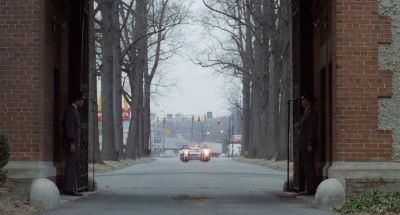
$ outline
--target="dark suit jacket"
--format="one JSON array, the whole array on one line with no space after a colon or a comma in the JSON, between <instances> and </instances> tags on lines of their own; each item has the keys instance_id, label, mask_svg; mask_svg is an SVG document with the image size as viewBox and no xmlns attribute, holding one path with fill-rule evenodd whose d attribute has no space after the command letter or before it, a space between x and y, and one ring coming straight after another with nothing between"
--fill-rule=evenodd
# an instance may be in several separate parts
<instances>
[{"instance_id":1,"label":"dark suit jacket","mask_svg":"<svg viewBox=\"0 0 400 215\"><path fill-rule=\"evenodd\" d=\"M300 121L298 141L299 152L307 152L307 145L311 145L314 152L317 148L317 144L318 124L318 116L316 111L311 107L312 108L307 109L303 114Z\"/></svg>"},{"instance_id":2,"label":"dark suit jacket","mask_svg":"<svg viewBox=\"0 0 400 215\"><path fill-rule=\"evenodd\" d=\"M79 149L80 145L80 114L78 110L73 106L69 105L65 111L64 114L63 124L64 132L64 147L67 151L69 149L69 145L71 144L75 144L76 149Z\"/></svg>"}]
</instances>

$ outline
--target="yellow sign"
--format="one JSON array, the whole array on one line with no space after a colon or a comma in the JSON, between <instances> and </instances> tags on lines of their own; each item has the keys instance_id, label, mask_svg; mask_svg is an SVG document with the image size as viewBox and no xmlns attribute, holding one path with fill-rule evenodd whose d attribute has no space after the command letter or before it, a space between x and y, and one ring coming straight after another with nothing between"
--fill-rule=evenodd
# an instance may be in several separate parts
<instances>
[{"instance_id":1,"label":"yellow sign","mask_svg":"<svg viewBox=\"0 0 400 215\"><path fill-rule=\"evenodd\" d=\"M128 102L124 97L122 100L122 105L123 109L129 109L130 107L129 103Z\"/></svg>"},{"instance_id":2,"label":"yellow sign","mask_svg":"<svg viewBox=\"0 0 400 215\"><path fill-rule=\"evenodd\" d=\"M102 99L100 96L97 101L98 101L98 105L97 103L98 107L98 112L102 112Z\"/></svg>"}]
</instances>

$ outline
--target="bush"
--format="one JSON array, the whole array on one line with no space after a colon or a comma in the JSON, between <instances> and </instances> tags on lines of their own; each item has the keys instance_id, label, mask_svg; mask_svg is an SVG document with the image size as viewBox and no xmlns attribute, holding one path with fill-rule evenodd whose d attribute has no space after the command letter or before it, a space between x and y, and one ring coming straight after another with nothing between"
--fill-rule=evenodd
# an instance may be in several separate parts
<instances>
[{"instance_id":1,"label":"bush","mask_svg":"<svg viewBox=\"0 0 400 215\"><path fill-rule=\"evenodd\" d=\"M4 132L0 130L0 184L4 183L6 178L5 174L7 174L1 169L8 163L10 155L10 148L9 141L7 136Z\"/></svg>"},{"instance_id":2,"label":"bush","mask_svg":"<svg viewBox=\"0 0 400 215\"><path fill-rule=\"evenodd\" d=\"M362 213L362 212L370 214L380 214L386 212L400 213L400 192L395 192L379 191L376 190L372 191L368 191L346 203L343 207L337 210L339 213L344 214Z\"/></svg>"}]
</instances>

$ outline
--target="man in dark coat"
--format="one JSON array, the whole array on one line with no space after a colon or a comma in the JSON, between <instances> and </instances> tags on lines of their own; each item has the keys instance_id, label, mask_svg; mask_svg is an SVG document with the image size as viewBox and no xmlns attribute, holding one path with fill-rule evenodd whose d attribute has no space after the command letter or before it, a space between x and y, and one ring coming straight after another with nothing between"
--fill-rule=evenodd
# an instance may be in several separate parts
<instances>
[{"instance_id":1,"label":"man in dark coat","mask_svg":"<svg viewBox=\"0 0 400 215\"><path fill-rule=\"evenodd\" d=\"M316 190L316 183L315 156L315 152L317 149L317 143L318 121L318 116L317 112L313 109L312 105L315 100L313 96L309 94L305 93L301 98L301 102L304 109L305 109L299 123L298 150L300 155L299 162L300 160L299 183L299 191L307 195L313 195Z\"/></svg>"},{"instance_id":2,"label":"man in dark coat","mask_svg":"<svg viewBox=\"0 0 400 215\"><path fill-rule=\"evenodd\" d=\"M64 131L64 148L66 151L66 160L64 176L63 184L64 194L78 196L83 195L77 191L77 178L78 180L77 164L80 147L80 115L79 108L83 106L83 102L84 104L82 93L72 96L70 105L67 108L64 113L63 125Z\"/></svg>"}]
</instances>

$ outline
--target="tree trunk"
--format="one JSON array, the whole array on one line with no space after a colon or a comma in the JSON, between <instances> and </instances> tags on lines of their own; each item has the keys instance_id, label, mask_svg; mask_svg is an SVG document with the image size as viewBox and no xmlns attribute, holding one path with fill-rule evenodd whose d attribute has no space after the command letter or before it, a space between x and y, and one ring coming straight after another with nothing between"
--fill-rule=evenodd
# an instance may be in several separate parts
<instances>
[{"instance_id":1,"label":"tree trunk","mask_svg":"<svg viewBox=\"0 0 400 215\"><path fill-rule=\"evenodd\" d=\"M264 33L268 26L268 20L266 20L262 5L263 1L256 1L252 3L254 21L254 32L255 36L254 43L254 68L252 82L252 103L253 111L252 115L254 116L252 120L253 128L254 144L257 152L256 157L265 158L269 147L267 140L267 117L268 80L269 75L268 70L268 58L267 53L269 49L269 35Z\"/></svg>"},{"instance_id":2,"label":"tree trunk","mask_svg":"<svg viewBox=\"0 0 400 215\"><path fill-rule=\"evenodd\" d=\"M89 5L89 65L89 69L90 73L89 80L89 98L88 102L89 108L89 123L88 138L89 142L88 153L88 162L103 163L101 156L99 144L99 137L97 115L98 115L97 98L97 80L96 61L95 38L94 24L95 24L94 4L94 0L90 0Z\"/></svg>"},{"instance_id":3,"label":"tree trunk","mask_svg":"<svg viewBox=\"0 0 400 215\"><path fill-rule=\"evenodd\" d=\"M135 135L136 144L137 150L136 149L137 156L142 157L143 153L144 143L143 137L144 132L144 128L143 109L143 86L144 82L143 80L145 71L147 73L148 65L147 48L147 37L145 37L140 39L137 43L137 62L135 70L135 78L134 95L135 107L134 105L135 113L135 122L137 125L137 135ZM147 32L147 13L148 15L147 6L147 0L137 0L136 5L136 30L138 33L136 38L143 37Z\"/></svg>"},{"instance_id":4,"label":"tree trunk","mask_svg":"<svg viewBox=\"0 0 400 215\"><path fill-rule=\"evenodd\" d=\"M277 149L278 124L279 116L279 85L278 68L275 66L277 65L275 59L276 56L273 52L270 57L270 68L271 68L269 84L268 109L269 113L268 114L268 143L271 147L271 150L268 151L267 158L270 159L275 157Z\"/></svg>"},{"instance_id":5,"label":"tree trunk","mask_svg":"<svg viewBox=\"0 0 400 215\"><path fill-rule=\"evenodd\" d=\"M245 145L245 149L247 152L249 157L253 157L251 155L253 151L253 147L250 142L249 140L250 132L250 127L249 129L250 123L250 81L247 77L242 80L243 88L243 115L242 113L243 119L242 136Z\"/></svg>"},{"instance_id":6,"label":"tree trunk","mask_svg":"<svg viewBox=\"0 0 400 215\"><path fill-rule=\"evenodd\" d=\"M102 158L105 160L117 160L115 149L115 145L114 141L115 139L113 101L113 45L113 38L110 29L112 29L112 12L113 0L99 0L100 9L102 16L101 26L102 38L102 51L103 61L102 82L101 86L102 104L102 114L103 118L102 127Z\"/></svg>"},{"instance_id":7,"label":"tree trunk","mask_svg":"<svg viewBox=\"0 0 400 215\"><path fill-rule=\"evenodd\" d=\"M280 160L287 159L288 141L288 117L289 117L288 113L289 107L288 101L291 97L292 87L291 81L292 83L291 50L291 38L290 31L291 19L287 19L286 17L290 17L289 14L289 10L291 9L289 0L281 0L279 12L280 16L278 17L283 17L279 24L281 43L282 51L281 49L282 56L282 60L281 62L282 66L281 95L280 117L279 126L279 146L277 154L277 159Z\"/></svg>"},{"instance_id":8,"label":"tree trunk","mask_svg":"<svg viewBox=\"0 0 400 215\"><path fill-rule=\"evenodd\" d=\"M117 158L122 160L123 156L123 135L122 112L122 94L121 71L121 36L119 16L119 7L121 3L121 0L114 0L112 10L112 32L111 32L113 39L113 97L114 119L115 126L114 129L115 136L114 141L116 150Z\"/></svg>"},{"instance_id":9,"label":"tree trunk","mask_svg":"<svg viewBox=\"0 0 400 215\"><path fill-rule=\"evenodd\" d=\"M151 129L150 112L151 114L150 108L151 100L150 95L151 97L151 82L147 77L145 80L144 100L143 114L144 122L144 145L145 143L144 148L147 149L149 148L149 144Z\"/></svg>"},{"instance_id":10,"label":"tree trunk","mask_svg":"<svg viewBox=\"0 0 400 215\"><path fill-rule=\"evenodd\" d=\"M136 119L135 104L136 106L134 99L135 91L134 87L135 81L134 82L135 73L135 69L134 71L135 65L134 56L135 50L131 50L133 51L130 51L130 55L129 60L130 58L130 64L128 74L129 81L131 86L131 92L132 98L130 102L130 106L132 114L130 121L128 134L127 143L126 156L133 159L136 159L136 151L137 147L136 146L137 142L135 138L136 138L138 128L138 124L136 124Z\"/></svg>"},{"instance_id":11,"label":"tree trunk","mask_svg":"<svg viewBox=\"0 0 400 215\"><path fill-rule=\"evenodd\" d=\"M244 142L247 146L247 152L249 157L253 157L255 153L255 149L254 145L252 141L250 128L251 122L251 83L253 71L253 48L252 42L253 36L251 28L251 13L249 8L250 2L249 0L246 0L245 3L248 6L245 6L245 12L244 17L246 25L245 26L245 52L242 58L243 63L243 67L246 72L243 76L243 81L242 79L243 85L243 138Z\"/></svg>"}]
</instances>

